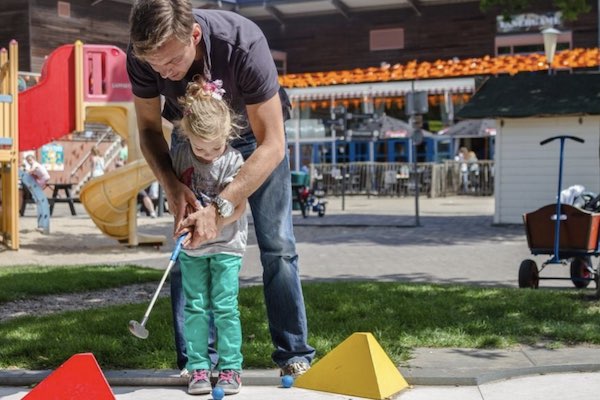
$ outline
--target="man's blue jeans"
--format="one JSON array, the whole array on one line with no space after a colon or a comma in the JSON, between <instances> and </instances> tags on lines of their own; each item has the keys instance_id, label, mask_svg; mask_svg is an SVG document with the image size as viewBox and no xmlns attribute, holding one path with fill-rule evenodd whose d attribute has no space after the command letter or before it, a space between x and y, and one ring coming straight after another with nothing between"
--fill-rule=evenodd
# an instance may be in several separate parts
<instances>
[{"instance_id":1,"label":"man's blue jeans","mask_svg":"<svg viewBox=\"0 0 600 400\"><path fill-rule=\"evenodd\" d=\"M292 223L292 203L291 176L287 154L284 159L258 190L251 195L249 199L257 241L260 250L263 269L263 280L265 301L270 333L275 349L272 355L273 360L280 368L292 362L304 361L310 364L316 352L307 342L307 320L298 267L298 260ZM171 292L178 368L184 368L187 360L185 353L185 341L183 333L183 308L185 303L182 289L180 268L176 264L171 273ZM236 147L243 155L247 159L255 149L256 143L247 143ZM216 365L215 354L211 354L211 361ZM210 335L209 342L214 343L214 335Z\"/></svg>"}]
</instances>

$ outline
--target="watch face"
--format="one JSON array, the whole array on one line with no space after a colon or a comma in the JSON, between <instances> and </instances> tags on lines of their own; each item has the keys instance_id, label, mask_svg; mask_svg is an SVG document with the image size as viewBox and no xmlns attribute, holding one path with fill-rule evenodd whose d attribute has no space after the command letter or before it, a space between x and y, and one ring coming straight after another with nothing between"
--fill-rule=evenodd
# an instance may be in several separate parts
<instances>
[{"instance_id":1,"label":"watch face","mask_svg":"<svg viewBox=\"0 0 600 400\"><path fill-rule=\"evenodd\" d=\"M229 217L233 214L234 210L233 204L231 202L227 201L223 201L223 202L219 208L219 212L223 218L225 218Z\"/></svg>"},{"instance_id":2,"label":"watch face","mask_svg":"<svg viewBox=\"0 0 600 400\"><path fill-rule=\"evenodd\" d=\"M220 212L222 217L224 218L231 217L233 214L233 204L227 201L225 201L221 207Z\"/></svg>"}]
</instances>

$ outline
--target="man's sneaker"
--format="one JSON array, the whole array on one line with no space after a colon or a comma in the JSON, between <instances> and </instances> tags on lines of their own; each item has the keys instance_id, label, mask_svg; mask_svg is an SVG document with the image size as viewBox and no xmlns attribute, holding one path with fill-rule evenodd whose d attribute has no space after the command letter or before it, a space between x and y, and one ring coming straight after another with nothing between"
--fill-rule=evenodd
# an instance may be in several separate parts
<instances>
[{"instance_id":1,"label":"man's sneaker","mask_svg":"<svg viewBox=\"0 0 600 400\"><path fill-rule=\"evenodd\" d=\"M304 374L310 369L310 365L308 363L301 361L297 362L293 362L284 366L280 371L280 376L288 375L293 377L294 379Z\"/></svg>"},{"instance_id":2,"label":"man's sneaker","mask_svg":"<svg viewBox=\"0 0 600 400\"><path fill-rule=\"evenodd\" d=\"M207 370L193 370L189 378L188 389L188 393L193 395L198 394L208 394L211 392L212 388L210 380L210 372Z\"/></svg>"},{"instance_id":3,"label":"man's sneaker","mask_svg":"<svg viewBox=\"0 0 600 400\"><path fill-rule=\"evenodd\" d=\"M231 370L224 370L219 373L218 380L215 387L219 387L223 390L225 395L234 394L239 392L242 385L241 379L239 371Z\"/></svg>"}]
</instances>

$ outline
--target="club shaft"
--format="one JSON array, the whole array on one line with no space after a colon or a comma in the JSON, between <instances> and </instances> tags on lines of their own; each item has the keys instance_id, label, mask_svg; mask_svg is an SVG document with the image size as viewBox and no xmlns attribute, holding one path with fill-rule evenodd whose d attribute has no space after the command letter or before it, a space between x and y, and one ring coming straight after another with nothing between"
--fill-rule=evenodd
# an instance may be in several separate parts
<instances>
[{"instance_id":1,"label":"club shaft","mask_svg":"<svg viewBox=\"0 0 600 400\"><path fill-rule=\"evenodd\" d=\"M175 262L175 261L171 259L165 271L149 305L143 317L141 324L144 327L148 319L151 311L153 307L168 276Z\"/></svg>"}]
</instances>

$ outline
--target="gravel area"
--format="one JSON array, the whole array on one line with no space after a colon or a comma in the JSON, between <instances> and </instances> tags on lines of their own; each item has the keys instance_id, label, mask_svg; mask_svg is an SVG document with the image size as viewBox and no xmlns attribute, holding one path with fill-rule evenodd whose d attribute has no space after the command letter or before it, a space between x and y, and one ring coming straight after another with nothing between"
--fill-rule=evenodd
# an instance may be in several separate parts
<instances>
[{"instance_id":1,"label":"gravel area","mask_svg":"<svg viewBox=\"0 0 600 400\"><path fill-rule=\"evenodd\" d=\"M144 283L90 292L42 296L28 299L4 303L0 307L0 322L6 321L17 317L38 315L38 316L68 311L89 309L114 305L124 304L141 303L150 301L157 287L158 283ZM159 297L165 297L169 295L169 286L164 284Z\"/></svg>"}]
</instances>

